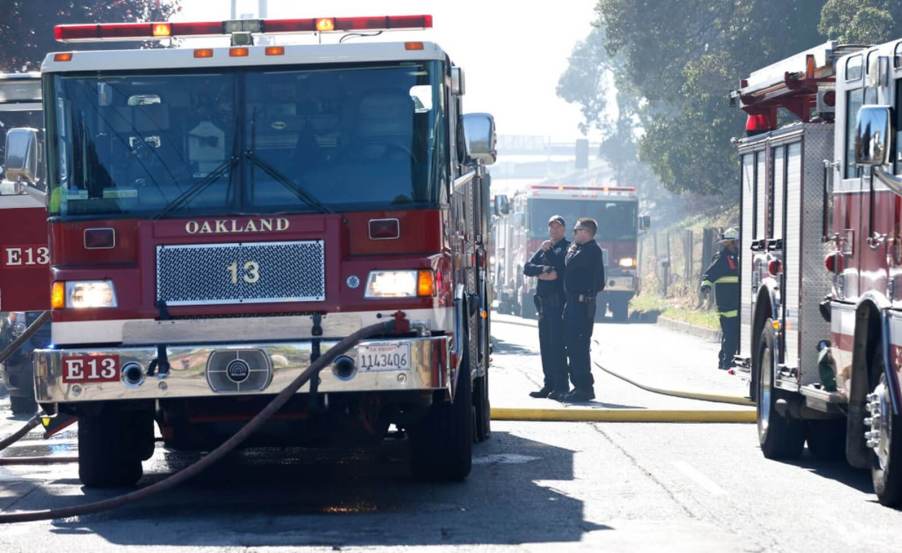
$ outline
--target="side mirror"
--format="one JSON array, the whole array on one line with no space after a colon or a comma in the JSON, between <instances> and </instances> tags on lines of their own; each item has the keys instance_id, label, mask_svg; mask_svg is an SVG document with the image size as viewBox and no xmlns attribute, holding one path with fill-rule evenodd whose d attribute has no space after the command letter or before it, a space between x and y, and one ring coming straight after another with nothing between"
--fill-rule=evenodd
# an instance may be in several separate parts
<instances>
[{"instance_id":1,"label":"side mirror","mask_svg":"<svg viewBox=\"0 0 902 553\"><path fill-rule=\"evenodd\" d=\"M500 194L494 197L494 210L495 214L499 216L506 215L510 213L510 203L509 199L507 195Z\"/></svg>"},{"instance_id":2,"label":"side mirror","mask_svg":"<svg viewBox=\"0 0 902 553\"><path fill-rule=\"evenodd\" d=\"M651 227L651 219L649 215L641 215L639 218L639 231L645 231Z\"/></svg>"},{"instance_id":3,"label":"side mirror","mask_svg":"<svg viewBox=\"0 0 902 553\"><path fill-rule=\"evenodd\" d=\"M855 160L858 165L880 166L891 162L890 155L892 147L891 122L891 111L889 107L883 106L867 105L861 107L858 113L855 144Z\"/></svg>"},{"instance_id":4,"label":"side mirror","mask_svg":"<svg viewBox=\"0 0 902 553\"><path fill-rule=\"evenodd\" d=\"M35 183L37 178L38 162L38 130L31 128L13 128L8 131L6 137L6 147L4 165L6 179L12 181L24 181L28 183Z\"/></svg>"},{"instance_id":5,"label":"side mirror","mask_svg":"<svg viewBox=\"0 0 902 553\"><path fill-rule=\"evenodd\" d=\"M494 119L490 114L484 113L465 114L463 119L467 156L487 165L493 164L497 159L496 144L496 133Z\"/></svg>"},{"instance_id":6,"label":"side mirror","mask_svg":"<svg viewBox=\"0 0 902 553\"><path fill-rule=\"evenodd\" d=\"M460 96L464 95L466 90L465 81L465 75L463 69L454 65L451 69L451 91L452 95Z\"/></svg>"}]
</instances>

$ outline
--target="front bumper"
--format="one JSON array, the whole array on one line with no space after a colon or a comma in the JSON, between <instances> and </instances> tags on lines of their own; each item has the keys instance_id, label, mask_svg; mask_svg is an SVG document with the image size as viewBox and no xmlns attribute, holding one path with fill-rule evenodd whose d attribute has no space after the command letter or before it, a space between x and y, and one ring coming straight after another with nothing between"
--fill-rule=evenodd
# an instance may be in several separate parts
<instances>
[{"instance_id":1,"label":"front bumper","mask_svg":"<svg viewBox=\"0 0 902 553\"><path fill-rule=\"evenodd\" d=\"M626 292L632 294L638 293L639 282L636 276L628 274L611 274L606 277L607 282L604 291L609 293L616 292Z\"/></svg>"},{"instance_id":2,"label":"front bumper","mask_svg":"<svg viewBox=\"0 0 902 553\"><path fill-rule=\"evenodd\" d=\"M148 368L157 356L157 348L153 346L96 348L43 349L35 351L35 396L40 403L61 403L114 400L157 399L277 394L311 364L312 340L297 341L229 344L174 345L165 347L171 370L165 375L147 375ZM319 391L324 393L343 392L422 391L450 389L451 375L450 336L366 340L344 354L357 362L360 348L396 344L410 351L409 369L359 369L349 378L327 367L320 373ZM128 383L123 373L116 381L98 382L65 382L63 378L63 358L74 356L119 356L119 369L135 362L141 367L144 376L139 384ZM268 374L248 380L258 383L242 388L230 380L223 380L220 360L232 356L251 360L251 372L269 370ZM320 349L323 354L339 342L335 338L320 341ZM309 383L300 389L298 393L309 392Z\"/></svg>"}]
</instances>

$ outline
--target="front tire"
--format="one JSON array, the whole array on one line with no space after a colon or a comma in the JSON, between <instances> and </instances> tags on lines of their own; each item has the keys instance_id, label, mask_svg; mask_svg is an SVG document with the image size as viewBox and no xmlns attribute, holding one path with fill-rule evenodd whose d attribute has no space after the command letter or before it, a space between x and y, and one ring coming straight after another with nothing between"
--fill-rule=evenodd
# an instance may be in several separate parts
<instances>
[{"instance_id":1,"label":"front tire","mask_svg":"<svg viewBox=\"0 0 902 553\"><path fill-rule=\"evenodd\" d=\"M885 506L894 507L902 506L902 417L893 414L890 391L880 362L880 376L868 397L867 405L871 420L868 444L875 452L875 461L871 473L874 489L880 503Z\"/></svg>"},{"instance_id":2,"label":"front tire","mask_svg":"<svg viewBox=\"0 0 902 553\"><path fill-rule=\"evenodd\" d=\"M432 481L462 481L470 474L472 463L472 449L474 438L473 395L468 360L468 355L464 351L458 376L458 385L453 402L434 403L425 417L410 429L410 453L411 471L417 479Z\"/></svg>"},{"instance_id":3,"label":"front tire","mask_svg":"<svg viewBox=\"0 0 902 553\"><path fill-rule=\"evenodd\" d=\"M37 403L32 397L14 396L10 395L10 404L11 410L14 415L32 415L36 413L37 409Z\"/></svg>"},{"instance_id":4,"label":"front tire","mask_svg":"<svg viewBox=\"0 0 902 553\"><path fill-rule=\"evenodd\" d=\"M619 300L611 302L611 308L613 320L617 322L626 322L628 319L628 308L629 306L628 301Z\"/></svg>"},{"instance_id":5,"label":"front tire","mask_svg":"<svg viewBox=\"0 0 902 553\"><path fill-rule=\"evenodd\" d=\"M141 478L143 471L141 460L146 454L146 445L147 429L142 427L150 419L150 439L152 448L153 438L152 420L141 413L109 408L95 413L78 415L78 427L79 477L83 485L90 488L112 488L133 486Z\"/></svg>"},{"instance_id":6,"label":"front tire","mask_svg":"<svg viewBox=\"0 0 902 553\"><path fill-rule=\"evenodd\" d=\"M803 422L780 414L776 411L777 391L774 384L775 364L774 366L775 337L771 329L772 322L768 318L758 341L757 361L759 369L757 403L757 423L759 444L765 457L769 459L797 459L801 454L805 439Z\"/></svg>"},{"instance_id":7,"label":"front tire","mask_svg":"<svg viewBox=\"0 0 902 553\"><path fill-rule=\"evenodd\" d=\"M475 379L473 391L475 423L475 441L478 443L488 440L491 433L491 410L489 398L488 383L488 371L484 376Z\"/></svg>"}]
</instances>

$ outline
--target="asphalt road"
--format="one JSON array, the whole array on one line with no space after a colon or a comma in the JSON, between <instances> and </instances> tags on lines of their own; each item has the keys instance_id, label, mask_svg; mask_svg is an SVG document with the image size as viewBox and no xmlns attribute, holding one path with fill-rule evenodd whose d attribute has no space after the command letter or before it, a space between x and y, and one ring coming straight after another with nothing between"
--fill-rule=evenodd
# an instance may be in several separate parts
<instances>
[{"instance_id":1,"label":"asphalt road","mask_svg":"<svg viewBox=\"0 0 902 553\"><path fill-rule=\"evenodd\" d=\"M817 462L807 456L795 464L766 461L757 449L754 424L678 424L494 422L492 440L477 446L473 473L464 484L432 485L416 482L406 473L404 442L389 442L377 452L329 452L254 450L236 456L210 474L182 488L120 510L69 520L30 523L0 528L0 551L109 551L124 548L152 551L249 551L401 549L539 551L775 551L798 552L901 551L902 513L878 505L866 473L842 465ZM596 325L596 362L656 386L739 394L746 388L739 378L715 371L716 345L649 325ZM497 316L492 333L496 340L491 394L494 406L576 408L526 396L541 380L535 330L528 321ZM81 489L74 465L0 468L0 510L8 511L74 504L114 494ZM596 370L598 399L590 408L707 409L725 406L650 394ZM30 438L2 455L73 455L75 434L70 430L48 442ZM160 449L145 465L145 483L157 480L194 459ZM21 421L0 417L0 437L9 434Z\"/></svg>"}]
</instances>

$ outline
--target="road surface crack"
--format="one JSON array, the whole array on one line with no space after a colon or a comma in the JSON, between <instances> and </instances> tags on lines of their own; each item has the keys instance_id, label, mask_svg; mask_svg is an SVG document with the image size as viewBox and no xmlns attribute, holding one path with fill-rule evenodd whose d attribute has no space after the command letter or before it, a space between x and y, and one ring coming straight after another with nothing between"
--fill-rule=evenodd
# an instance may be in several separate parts
<instances>
[{"instance_id":1,"label":"road surface crack","mask_svg":"<svg viewBox=\"0 0 902 553\"><path fill-rule=\"evenodd\" d=\"M640 464L637 458L631 454L623 447L619 444L597 424L589 425L606 440L611 445L619 451L629 460L631 464L655 484L660 487L671 500L692 519L699 520L703 519L696 513L659 479L650 471Z\"/></svg>"}]
</instances>

